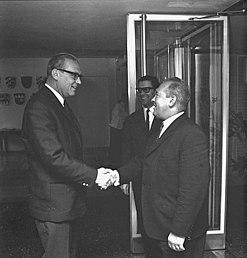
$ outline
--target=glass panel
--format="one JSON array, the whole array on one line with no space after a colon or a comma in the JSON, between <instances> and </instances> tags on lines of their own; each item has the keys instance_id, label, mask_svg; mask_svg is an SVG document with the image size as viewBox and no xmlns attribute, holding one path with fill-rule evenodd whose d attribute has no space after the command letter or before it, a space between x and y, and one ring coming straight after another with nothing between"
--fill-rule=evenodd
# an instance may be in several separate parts
<instances>
[{"instance_id":1,"label":"glass panel","mask_svg":"<svg viewBox=\"0 0 247 258\"><path fill-rule=\"evenodd\" d=\"M189 110L189 115L203 128L209 139L210 151L210 156L212 171L212 176L209 199L210 205L210 229L219 229L220 223L220 208L221 176L221 152L222 112L221 83L222 26L222 22L194 22L185 21L183 22L147 22L147 50L148 56L147 73L156 74L160 81L168 77L176 76L182 78L188 82L190 86L192 94ZM140 41L138 33L136 42ZM155 73L152 67L156 68Z\"/></svg>"},{"instance_id":2,"label":"glass panel","mask_svg":"<svg viewBox=\"0 0 247 258\"><path fill-rule=\"evenodd\" d=\"M209 214L210 228L209 233L212 237L208 242L209 248L224 248L225 242L225 188L227 164L228 113L229 105L228 101L229 95L229 74L227 21L226 17L219 17L206 20L198 17L195 19L188 17L176 15L151 15L147 15L145 25L146 29L145 33L146 57L146 74L155 75L162 82L165 78L175 76L182 78L189 84L192 94L191 102L188 108L188 114L196 123L200 124L209 138L211 170L211 182L209 194ZM128 44L129 44L128 55L129 82L137 80L142 74L141 50L143 37L141 15L133 15L133 30L129 29L130 34ZM133 45L135 48L135 59L129 54ZM130 97L132 90L129 83ZM131 73L134 69L136 74ZM129 18L129 27L131 23Z\"/></svg>"},{"instance_id":3,"label":"glass panel","mask_svg":"<svg viewBox=\"0 0 247 258\"><path fill-rule=\"evenodd\" d=\"M193 93L193 100L190 107L191 115L198 124L202 126L209 139L210 152L211 172L212 176L211 181L209 199L210 207L210 229L220 229L220 210L221 176L222 158L221 154L222 138L221 136L222 132L222 82L221 78L222 62L222 22L215 22L204 26L199 33L188 40L191 48L191 61L193 69L191 72L190 86Z\"/></svg>"}]
</instances>

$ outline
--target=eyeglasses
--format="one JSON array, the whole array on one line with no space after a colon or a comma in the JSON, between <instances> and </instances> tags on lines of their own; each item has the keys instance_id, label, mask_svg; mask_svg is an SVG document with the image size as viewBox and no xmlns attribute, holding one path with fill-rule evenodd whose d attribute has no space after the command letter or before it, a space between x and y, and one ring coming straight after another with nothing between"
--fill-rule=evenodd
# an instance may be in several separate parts
<instances>
[{"instance_id":1,"label":"eyeglasses","mask_svg":"<svg viewBox=\"0 0 247 258\"><path fill-rule=\"evenodd\" d=\"M74 72L59 68L54 68L63 72L64 72L68 73L72 75L74 80L77 81L79 77L81 81L82 78L83 76L84 75Z\"/></svg>"},{"instance_id":2,"label":"eyeglasses","mask_svg":"<svg viewBox=\"0 0 247 258\"><path fill-rule=\"evenodd\" d=\"M136 88L136 92L138 93L145 92L143 93L148 93L153 89L155 88L150 87L146 87L144 88Z\"/></svg>"}]
</instances>

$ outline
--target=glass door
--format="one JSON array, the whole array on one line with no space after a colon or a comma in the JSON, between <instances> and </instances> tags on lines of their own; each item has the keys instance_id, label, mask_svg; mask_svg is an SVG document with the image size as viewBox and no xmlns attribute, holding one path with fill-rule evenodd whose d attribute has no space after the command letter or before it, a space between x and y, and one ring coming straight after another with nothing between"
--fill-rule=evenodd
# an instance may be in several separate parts
<instances>
[{"instance_id":1,"label":"glass door","mask_svg":"<svg viewBox=\"0 0 247 258\"><path fill-rule=\"evenodd\" d=\"M192 96L188 110L188 114L194 121L202 126L208 136L210 148L211 178L209 197L209 216L210 228L207 233L206 249L225 249L225 222L226 200L226 188L228 141L229 80L229 63L228 30L228 21L226 16L209 17L203 16L171 15L149 14L129 14L127 21L128 80L129 100L129 107L130 113L135 112L137 105L135 91L137 78L147 74L157 76L161 83L165 78L176 76L185 80L189 85L191 90ZM132 189L130 194L131 246L132 252L142 252L141 239L141 235L137 233L137 220L133 193Z\"/></svg>"}]
</instances>

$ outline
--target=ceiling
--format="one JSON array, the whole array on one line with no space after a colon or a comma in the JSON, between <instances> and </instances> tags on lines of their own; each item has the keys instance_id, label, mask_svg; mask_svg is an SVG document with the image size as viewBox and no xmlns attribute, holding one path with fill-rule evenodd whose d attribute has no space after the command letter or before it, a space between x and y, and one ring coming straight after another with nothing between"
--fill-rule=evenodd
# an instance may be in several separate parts
<instances>
[{"instance_id":1,"label":"ceiling","mask_svg":"<svg viewBox=\"0 0 247 258\"><path fill-rule=\"evenodd\" d=\"M80 56L118 56L126 53L126 15L129 13L142 13L207 14L215 13L226 9L241 1L237 0L83 0L75 1L71 0L63 1L23 1L18 0L14 1L0 1L0 56L5 57L45 57L57 52L64 51L68 51Z\"/></svg>"}]
</instances>

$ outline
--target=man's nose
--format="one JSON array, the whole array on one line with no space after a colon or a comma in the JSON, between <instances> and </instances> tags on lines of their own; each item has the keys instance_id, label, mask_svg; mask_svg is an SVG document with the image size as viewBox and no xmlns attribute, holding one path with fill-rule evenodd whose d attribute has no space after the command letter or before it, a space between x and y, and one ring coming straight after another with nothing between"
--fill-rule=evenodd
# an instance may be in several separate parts
<instances>
[{"instance_id":1,"label":"man's nose","mask_svg":"<svg viewBox=\"0 0 247 258\"><path fill-rule=\"evenodd\" d=\"M81 78L79 76L76 81L76 83L81 85L82 83Z\"/></svg>"}]
</instances>

